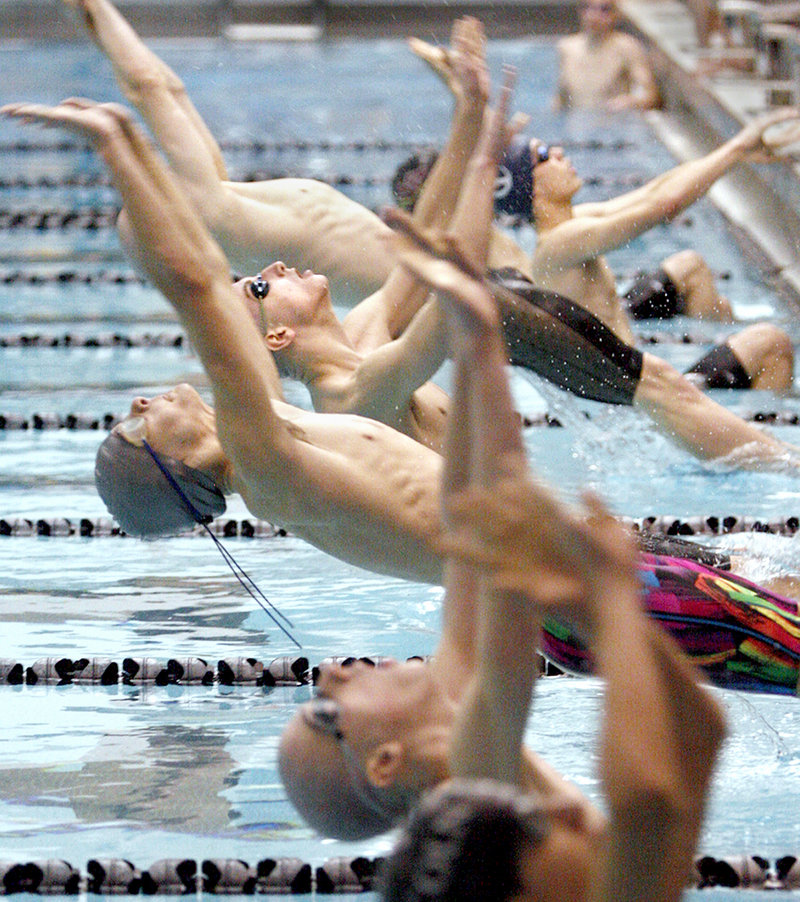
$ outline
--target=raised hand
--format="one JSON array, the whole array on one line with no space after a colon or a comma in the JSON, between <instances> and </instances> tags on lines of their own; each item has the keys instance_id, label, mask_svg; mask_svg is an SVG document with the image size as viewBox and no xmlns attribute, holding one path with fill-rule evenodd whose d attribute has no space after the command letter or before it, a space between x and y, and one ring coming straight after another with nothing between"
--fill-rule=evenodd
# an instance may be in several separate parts
<instances>
[{"instance_id":1,"label":"raised hand","mask_svg":"<svg viewBox=\"0 0 800 902\"><path fill-rule=\"evenodd\" d=\"M411 50L429 66L457 98L471 98L484 103L488 97L489 79L485 61L486 38L483 27L479 20L472 17L464 17L455 21L451 33L451 42L449 48L437 46L417 38L410 38L408 43Z\"/></svg>"},{"instance_id":2,"label":"raised hand","mask_svg":"<svg viewBox=\"0 0 800 902\"><path fill-rule=\"evenodd\" d=\"M489 488L472 487L458 494L448 505L451 527L441 541L444 553L475 566L485 572L497 589L525 594L545 613L571 622L591 632L596 621L597 606L619 586L636 586L636 546L632 537L596 496L585 494L582 506L573 508L560 501L551 491L530 476L512 475Z\"/></svg>"},{"instance_id":3,"label":"raised hand","mask_svg":"<svg viewBox=\"0 0 800 902\"><path fill-rule=\"evenodd\" d=\"M744 127L735 140L739 142L747 160L751 162L771 162L780 158L780 152L800 142L800 112L795 108L785 108L760 115Z\"/></svg>"}]
</instances>

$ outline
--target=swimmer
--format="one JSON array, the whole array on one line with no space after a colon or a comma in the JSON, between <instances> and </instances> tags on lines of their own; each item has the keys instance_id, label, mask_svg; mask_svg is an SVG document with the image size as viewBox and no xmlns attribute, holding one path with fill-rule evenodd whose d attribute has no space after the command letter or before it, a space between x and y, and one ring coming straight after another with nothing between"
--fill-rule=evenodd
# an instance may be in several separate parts
<instances>
[{"instance_id":1,"label":"swimmer","mask_svg":"<svg viewBox=\"0 0 800 902\"><path fill-rule=\"evenodd\" d=\"M668 687L669 705L660 700L630 734L639 742L658 720L660 737L671 736L660 721L666 709L686 726L671 741L692 742L692 780L665 781L677 795L658 799L662 816L669 819L667 848L680 847L665 869L664 880L683 880L675 864L691 853L701 810L705 787L723 727L716 706L695 684L696 675L641 613L634 541L595 500L581 513L570 513L526 473L525 454L514 415L504 369L497 314L484 281L475 278L461 248L434 236L421 236L399 216L396 224L413 235L417 245L403 251L403 260L436 288L448 316L454 363L454 410L449 420L442 488L446 527L442 545L450 555L446 566L442 637L429 664L397 663L385 668L326 666L320 674L317 698L299 708L282 735L279 763L286 790L305 819L322 834L354 839L391 826L424 792L453 776L494 777L536 794L547 810L566 813L575 837L599 850L606 827L594 807L521 743L537 668L535 651L542 615L575 622L609 642L618 627L607 665L620 680L611 693L615 715L631 717L638 707L616 695L637 692L626 662L646 680L645 692ZM642 789L642 803L654 785L642 780L649 773L659 785L666 775L624 743L612 756L623 774L632 764L621 751L627 747L639 764L617 788ZM499 490L503 516L493 522L474 514L495 544L484 543L468 512L472 499L484 503ZM680 685L681 704L672 705L676 682ZM632 639L631 657L622 657L627 638ZM677 760L669 754L658 766L671 767ZM589 856L575 863L584 875Z\"/></svg>"},{"instance_id":2,"label":"swimmer","mask_svg":"<svg viewBox=\"0 0 800 902\"><path fill-rule=\"evenodd\" d=\"M150 277L176 309L211 381L217 414L187 385L154 399L138 398L132 403L129 421L113 431L98 455L97 480L107 505L125 531L133 535L159 535L194 527L197 517L180 502L142 444L143 437L160 457L172 459L211 478L217 490L200 513L203 518L218 515L225 494L239 492L253 515L283 526L319 548L365 569L432 583L441 583L442 567L437 541L440 532L438 496L440 455L387 426L362 417L305 412L274 397L275 366L252 318L246 312L248 280L231 285L227 261L175 180L125 110L115 106L68 102L54 108L21 103L5 109L7 115L70 128L94 144L108 165L125 205L129 206L139 253ZM753 444L759 448L761 462L784 455L786 447L752 425L744 423L696 391L688 404L665 411L666 422L694 436L709 456L730 450L729 445ZM494 180L493 159L488 156L468 166L467 190L461 195L456 216L483 241L490 218ZM717 445L708 445L708 404L722 417ZM484 146L497 146L500 125L491 120ZM658 393L651 377L643 379L639 393ZM166 518L165 506L177 511L178 523ZM298 285L314 280L293 274L290 281Z\"/></svg>"},{"instance_id":3,"label":"swimmer","mask_svg":"<svg viewBox=\"0 0 800 902\"><path fill-rule=\"evenodd\" d=\"M679 314L710 320L730 321L733 315L728 301L718 294L709 265L696 251L686 249L670 256L653 275L642 275L630 289L625 304L617 292L614 276L602 255L663 222L669 221L706 193L716 181L740 162L770 162L779 159L776 151L798 140L798 128L789 128L783 134L769 133L776 125L798 119L798 110L783 109L760 116L743 128L738 135L704 157L677 166L638 189L606 202L572 205L572 198L582 183L559 146L551 148L536 139L520 139L511 146L498 176L497 212L535 223L539 241L530 259L509 236L495 230L491 267L519 269L536 285L571 299L596 316L629 345L635 342L630 318L666 318ZM698 384L716 388L748 388L782 391L792 386L793 348L788 334L770 323L749 326L712 351L688 371ZM412 47L448 86L452 59L442 49L416 40Z\"/></svg>"},{"instance_id":4,"label":"swimmer","mask_svg":"<svg viewBox=\"0 0 800 902\"><path fill-rule=\"evenodd\" d=\"M196 204L205 223L223 249L235 272L257 273L268 260L289 260L300 272L310 270L327 274L336 301L349 307L378 290L387 279L394 262L387 250L388 231L377 215L330 186L314 179L285 178L249 183L229 182L220 148L188 96L181 78L148 48L109 0L62 0L79 15L92 39L109 59L123 95L139 111L191 200ZM125 237L125 218L119 224Z\"/></svg>"},{"instance_id":5,"label":"swimmer","mask_svg":"<svg viewBox=\"0 0 800 902\"><path fill-rule=\"evenodd\" d=\"M231 283L226 259L171 173L123 107L68 100L54 109L34 104L11 105L4 112L20 119L67 127L91 142L105 161L129 213L137 256L153 281L176 309L212 383L215 411L187 384L154 399L136 398L127 419L112 431L98 453L96 479L107 505L125 531L135 535L159 535L192 527L198 518L177 495L153 457L154 452L178 484L191 483L192 501L202 519L217 515L227 493L239 492L253 515L280 524L321 549L368 569L433 583L441 582L441 559L435 544L440 530L438 504L440 455L392 428L365 417L304 411L275 398L276 367L245 304L263 299L268 276ZM485 218L491 216L491 189L507 126L503 115L481 120L485 158L467 168L482 191ZM291 291L323 291L317 276L286 273ZM470 213L462 207L461 220Z\"/></svg>"},{"instance_id":6,"label":"swimmer","mask_svg":"<svg viewBox=\"0 0 800 902\"><path fill-rule=\"evenodd\" d=\"M442 364L445 354L437 306L403 269L393 268L380 288L353 308L341 323L334 312L331 281L320 277L296 279L296 271L279 261L242 281L247 305L275 359L280 375L296 378L307 386L315 410L325 413L356 413L385 423L440 451L448 399L441 389L427 382ZM202 184L203 202L198 208L208 224L208 208L228 190L219 181L221 155L175 76L144 45L108 0L77 0L92 35L112 60L123 90L141 111L164 147L174 172L193 199ZM450 178L450 171L461 171L472 151L483 120L488 88L485 60L485 37L479 21L468 17L454 23L452 40L453 76L451 83L456 100L449 137L414 214L425 227L443 227L450 221L461 181ZM322 219L314 214L314 223L337 221L344 209L333 203ZM239 214L228 206L222 222L239 221ZM354 238L340 235L351 259ZM279 380L272 380L276 398L283 398ZM255 204L263 215L269 211Z\"/></svg>"},{"instance_id":7,"label":"swimmer","mask_svg":"<svg viewBox=\"0 0 800 902\"><path fill-rule=\"evenodd\" d=\"M535 900L585 900L678 902L685 887L698 842L716 758L726 731L721 705L698 684L698 675L673 644L641 611L633 541L594 496L587 497L581 510L569 510L546 487L515 466L479 471L475 462L496 427L494 418L485 434L473 423L471 473L462 474L460 486L443 490L452 522L444 541L452 556L448 572L456 577L466 568L480 623L471 678L450 723L446 779L424 796L406 823L380 874L384 902L449 902L460 899L491 898L500 902ZM607 819L599 821L588 801L554 787L532 791L520 766L526 753L523 741L537 675L535 639L538 621L549 618L571 622L595 646L599 670L605 678L599 768ZM349 742L360 741L364 714L353 708L354 688L339 689L331 681L323 703L337 715ZM467 287L453 278L453 290L465 304ZM489 367L488 362L474 381L476 392ZM487 504L495 517L482 517ZM495 398L491 411L503 410ZM521 530L528 542L516 541Z\"/></svg>"},{"instance_id":8,"label":"swimmer","mask_svg":"<svg viewBox=\"0 0 800 902\"><path fill-rule=\"evenodd\" d=\"M616 291L615 278L602 254L624 244L659 223L668 221L704 194L713 183L739 162L775 157L762 139L771 127L799 115L793 110L780 110L755 119L734 138L706 156L676 167L640 188L607 202L572 205L572 198L582 183L560 147L547 147L536 139L518 143L506 170L513 182L519 173L530 191L521 191L516 209L536 224L538 238L527 273L536 285L569 297L594 314L630 345L634 338L629 316L667 318L678 313L708 319L730 319L730 306L717 294L708 265L695 251L682 251L666 259L657 273L641 279L630 291L625 306ZM712 387L750 388L781 391L791 387L793 371L793 350L790 338L776 326L764 323L747 327L714 350L689 371Z\"/></svg>"},{"instance_id":9,"label":"swimmer","mask_svg":"<svg viewBox=\"0 0 800 902\"><path fill-rule=\"evenodd\" d=\"M659 93L644 46L637 38L617 28L620 16L616 0L580 0L580 32L561 38L557 44L559 66L557 92L553 104L555 110L586 109L614 112L651 109L659 104Z\"/></svg>"}]
</instances>

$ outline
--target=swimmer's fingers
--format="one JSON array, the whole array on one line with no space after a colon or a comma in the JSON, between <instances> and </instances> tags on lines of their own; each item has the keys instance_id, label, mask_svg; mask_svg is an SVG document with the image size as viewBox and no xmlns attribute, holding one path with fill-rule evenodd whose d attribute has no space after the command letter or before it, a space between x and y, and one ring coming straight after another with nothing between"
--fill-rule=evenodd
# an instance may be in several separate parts
<instances>
[{"instance_id":1,"label":"swimmer's fingers","mask_svg":"<svg viewBox=\"0 0 800 902\"><path fill-rule=\"evenodd\" d=\"M394 248L399 257L405 253L416 249L428 255L448 262L456 266L473 279L480 280L484 277L482 270L474 264L462 250L458 241L448 234L419 226L408 213L397 208L385 208L381 214L382 220L407 241L394 239ZM413 268L414 262L409 260L409 268Z\"/></svg>"},{"instance_id":2,"label":"swimmer's fingers","mask_svg":"<svg viewBox=\"0 0 800 902\"><path fill-rule=\"evenodd\" d=\"M72 10L82 21L87 30L94 34L96 30L89 0L63 0L64 4Z\"/></svg>"},{"instance_id":3,"label":"swimmer's fingers","mask_svg":"<svg viewBox=\"0 0 800 902\"><path fill-rule=\"evenodd\" d=\"M479 104L486 104L489 94L489 76L485 53L485 36L481 22L471 17L465 17L456 21L453 27L451 42L451 61L455 83L452 87L456 93Z\"/></svg>"},{"instance_id":4,"label":"swimmer's fingers","mask_svg":"<svg viewBox=\"0 0 800 902\"><path fill-rule=\"evenodd\" d=\"M789 139L796 140L792 136L794 132L793 126L798 124L798 110L794 108L783 108L762 115L755 118L743 128L735 140L746 154L763 154L764 161L770 161L769 151L777 148L786 146L781 136L786 134ZM748 157L753 161L757 161L756 157Z\"/></svg>"},{"instance_id":5,"label":"swimmer's fingers","mask_svg":"<svg viewBox=\"0 0 800 902\"><path fill-rule=\"evenodd\" d=\"M800 122L796 119L784 120L769 127L762 133L762 142L768 149L774 153L778 153L796 145L800 144Z\"/></svg>"},{"instance_id":6,"label":"swimmer's fingers","mask_svg":"<svg viewBox=\"0 0 800 902\"><path fill-rule=\"evenodd\" d=\"M35 123L50 127L61 127L95 141L99 140L107 136L110 123L107 115L100 104L92 104L82 107L71 104L61 104L53 107L40 104L23 103L7 105L0 110L5 115L20 119L26 123Z\"/></svg>"},{"instance_id":7,"label":"swimmer's fingers","mask_svg":"<svg viewBox=\"0 0 800 902\"><path fill-rule=\"evenodd\" d=\"M581 542L573 539L579 521L544 488L528 479L517 478L504 481L489 490L470 488L448 502L451 524L442 540L443 550L452 558L476 568L489 578L495 589L525 594L537 607L581 625L588 623L586 599L593 586L593 578L587 578L581 555Z\"/></svg>"},{"instance_id":8,"label":"swimmer's fingers","mask_svg":"<svg viewBox=\"0 0 800 902\"><path fill-rule=\"evenodd\" d=\"M435 74L442 80L452 92L455 86L452 57L449 51L445 48L434 45L415 37L408 39L408 44L411 51L430 67Z\"/></svg>"},{"instance_id":9,"label":"swimmer's fingers","mask_svg":"<svg viewBox=\"0 0 800 902\"><path fill-rule=\"evenodd\" d=\"M528 124L529 117L524 114L516 113L509 121L509 113L518 71L514 67L506 66L502 85L490 119L490 128L487 137L487 153L490 159L499 162L508 146L518 132Z\"/></svg>"}]
</instances>

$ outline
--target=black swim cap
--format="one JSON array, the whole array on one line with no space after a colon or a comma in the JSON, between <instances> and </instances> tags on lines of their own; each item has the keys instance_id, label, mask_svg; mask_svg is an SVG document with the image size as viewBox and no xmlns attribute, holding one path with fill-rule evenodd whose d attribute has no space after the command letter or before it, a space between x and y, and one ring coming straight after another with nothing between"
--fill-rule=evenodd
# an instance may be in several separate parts
<instances>
[{"instance_id":1,"label":"black swim cap","mask_svg":"<svg viewBox=\"0 0 800 902\"><path fill-rule=\"evenodd\" d=\"M530 148L530 139L517 137L510 144L499 166L494 191L494 202L495 212L520 217L527 221L532 221L533 181L533 163Z\"/></svg>"},{"instance_id":2,"label":"black swim cap","mask_svg":"<svg viewBox=\"0 0 800 902\"><path fill-rule=\"evenodd\" d=\"M98 492L109 511L126 533L142 538L172 535L192 529L199 521L168 481L146 449L132 444L113 431L103 442L98 450L95 467L95 481ZM211 477L201 470L187 466L175 459L159 455L159 459L205 522L224 513L226 506L224 495Z\"/></svg>"}]
</instances>

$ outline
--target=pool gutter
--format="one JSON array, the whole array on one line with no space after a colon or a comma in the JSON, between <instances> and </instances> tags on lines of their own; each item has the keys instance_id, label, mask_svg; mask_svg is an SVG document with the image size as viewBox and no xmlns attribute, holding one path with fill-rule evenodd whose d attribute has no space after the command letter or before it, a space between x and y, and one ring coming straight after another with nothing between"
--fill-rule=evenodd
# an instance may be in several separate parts
<instances>
[{"instance_id":1,"label":"pool gutter","mask_svg":"<svg viewBox=\"0 0 800 902\"><path fill-rule=\"evenodd\" d=\"M654 66L664 97L664 111L648 115L660 138L678 159L685 160L705 154L735 134L756 115L769 110L770 83L765 79L739 72L729 72L712 77L695 75L695 69L703 54L697 47L693 25L684 5L676 0L622 0L622 7L629 24L650 47ZM709 195L723 213L753 245L763 258L760 262L773 272L779 287L800 309L800 167L790 160L764 165L741 164L714 185Z\"/></svg>"}]
</instances>

